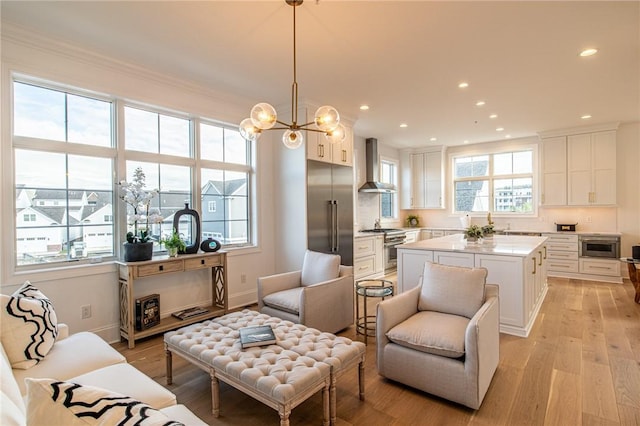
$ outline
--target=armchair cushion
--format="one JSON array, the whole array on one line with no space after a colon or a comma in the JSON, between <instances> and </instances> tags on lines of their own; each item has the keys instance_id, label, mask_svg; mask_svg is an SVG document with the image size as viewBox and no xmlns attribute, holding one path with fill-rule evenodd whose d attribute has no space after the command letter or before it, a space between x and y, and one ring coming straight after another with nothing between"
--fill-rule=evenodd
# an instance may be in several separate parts
<instances>
[{"instance_id":1,"label":"armchair cushion","mask_svg":"<svg viewBox=\"0 0 640 426\"><path fill-rule=\"evenodd\" d=\"M300 297L304 287L299 287L281 291L264 296L262 300L264 305L287 312L298 315L300 312Z\"/></svg>"},{"instance_id":2,"label":"armchair cushion","mask_svg":"<svg viewBox=\"0 0 640 426\"><path fill-rule=\"evenodd\" d=\"M339 277L341 257L338 255L334 255L316 252L310 250L306 250L301 273L301 286L307 286L335 279Z\"/></svg>"},{"instance_id":3,"label":"armchair cushion","mask_svg":"<svg viewBox=\"0 0 640 426\"><path fill-rule=\"evenodd\" d=\"M389 330L387 336L392 342L418 351L451 358L459 358L465 354L465 332L470 320L466 317L431 311L423 311L417 313Z\"/></svg>"},{"instance_id":4,"label":"armchair cushion","mask_svg":"<svg viewBox=\"0 0 640 426\"><path fill-rule=\"evenodd\" d=\"M485 287L487 272L486 268L467 268L437 264L426 261L423 272L423 281L418 307L419 311L434 311L472 318L485 301Z\"/></svg>"},{"instance_id":5,"label":"armchair cushion","mask_svg":"<svg viewBox=\"0 0 640 426\"><path fill-rule=\"evenodd\" d=\"M57 318L51 302L43 293L27 280L20 288L10 296L0 294L2 307L1 316L1 339L9 360L13 368L22 369L27 369L34 366L46 356L54 345L57 335Z\"/></svg>"}]
</instances>

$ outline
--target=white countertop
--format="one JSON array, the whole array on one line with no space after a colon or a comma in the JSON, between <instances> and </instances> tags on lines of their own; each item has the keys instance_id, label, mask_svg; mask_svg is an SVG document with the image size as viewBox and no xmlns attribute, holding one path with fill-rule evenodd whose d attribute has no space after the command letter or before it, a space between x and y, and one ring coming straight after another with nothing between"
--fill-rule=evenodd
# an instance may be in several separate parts
<instances>
[{"instance_id":1,"label":"white countertop","mask_svg":"<svg viewBox=\"0 0 640 426\"><path fill-rule=\"evenodd\" d=\"M462 234L456 234L400 245L397 249L418 250L432 250L462 252L478 254L487 254L504 255L524 257L530 254L539 246L547 240L547 237L527 236L511 236L495 235L492 242L486 241L476 244L470 244L464 239Z\"/></svg>"}]
</instances>

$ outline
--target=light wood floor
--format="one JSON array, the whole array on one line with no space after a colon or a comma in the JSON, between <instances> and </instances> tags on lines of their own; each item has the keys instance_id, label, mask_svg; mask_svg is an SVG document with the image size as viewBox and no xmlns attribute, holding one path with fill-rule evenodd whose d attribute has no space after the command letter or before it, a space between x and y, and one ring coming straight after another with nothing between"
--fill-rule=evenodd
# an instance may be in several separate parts
<instances>
[{"instance_id":1,"label":"light wood floor","mask_svg":"<svg viewBox=\"0 0 640 426\"><path fill-rule=\"evenodd\" d=\"M621 285L550 277L548 293L530 336L526 339L502 334L500 341L500 363L481 409L475 411L387 380L378 375L375 364L375 338L369 338L366 356L366 395L364 403L358 399L357 375L355 371L347 373L338 382L337 404L339 425L629 425L640 425L640 305L633 302L633 289L628 281ZM210 380L207 373L174 356L174 384L167 387L188 407L207 423L218 425L279 425L279 417L275 411L221 382L221 416L216 419L211 414ZM164 354L161 335L137 342L136 347L130 351L123 342L114 345L130 362L162 385L166 385ZM291 425L321 424L321 398L318 393L292 411ZM340 334L352 338L356 336L352 326Z\"/></svg>"}]
</instances>

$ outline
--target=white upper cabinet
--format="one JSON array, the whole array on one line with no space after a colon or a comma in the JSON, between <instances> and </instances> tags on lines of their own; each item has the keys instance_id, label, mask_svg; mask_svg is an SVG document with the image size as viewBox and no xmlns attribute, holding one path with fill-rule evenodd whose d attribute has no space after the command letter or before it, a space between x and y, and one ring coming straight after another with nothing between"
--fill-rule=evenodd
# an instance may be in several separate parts
<instances>
[{"instance_id":1,"label":"white upper cabinet","mask_svg":"<svg viewBox=\"0 0 640 426\"><path fill-rule=\"evenodd\" d=\"M544 206L593 206L616 205L616 131L614 126L608 125L591 128L586 132L576 129L572 132L542 135L542 151L540 172L541 180L540 204Z\"/></svg>"},{"instance_id":2,"label":"white upper cabinet","mask_svg":"<svg viewBox=\"0 0 640 426\"><path fill-rule=\"evenodd\" d=\"M612 205L616 203L616 131L611 131L567 136L567 179L568 205Z\"/></svg>"},{"instance_id":3,"label":"white upper cabinet","mask_svg":"<svg viewBox=\"0 0 640 426\"><path fill-rule=\"evenodd\" d=\"M353 132L350 126L343 123L346 132L346 136L344 142L332 144L328 141L323 133L310 131L306 131L307 145L307 158L313 160L349 166L353 166Z\"/></svg>"},{"instance_id":4,"label":"white upper cabinet","mask_svg":"<svg viewBox=\"0 0 640 426\"><path fill-rule=\"evenodd\" d=\"M408 209L425 208L430 208L435 209L444 208L443 185L443 148L436 151L410 152L404 152L405 161L400 165L409 170L403 170L403 178L407 181L402 187L402 208Z\"/></svg>"},{"instance_id":5,"label":"white upper cabinet","mask_svg":"<svg viewBox=\"0 0 640 426\"><path fill-rule=\"evenodd\" d=\"M558 206L567 204L567 164L566 137L561 137L547 138L543 139L542 154L542 181L541 204L545 206Z\"/></svg>"}]
</instances>

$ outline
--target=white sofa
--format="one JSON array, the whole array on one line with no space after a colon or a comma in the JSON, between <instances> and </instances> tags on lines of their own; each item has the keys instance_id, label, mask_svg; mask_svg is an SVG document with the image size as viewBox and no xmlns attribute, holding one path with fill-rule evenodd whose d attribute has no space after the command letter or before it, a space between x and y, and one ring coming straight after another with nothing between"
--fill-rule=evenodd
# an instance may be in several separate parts
<instances>
[{"instance_id":1,"label":"white sofa","mask_svg":"<svg viewBox=\"0 0 640 426\"><path fill-rule=\"evenodd\" d=\"M81 332L69 335L67 325L58 324L58 335L52 348L43 360L29 369L12 369L4 347L0 346L1 357L0 384L1 395L0 424L4 426L46 424L39 421L32 421L27 411L32 405L27 398L27 388L25 379L31 378L42 379L47 378L76 383L85 387L93 387L128 396L158 410L172 420L189 426L194 425L202 426L206 425L183 405L178 405L174 394L126 362L125 358L100 337L90 332ZM56 425L55 416L52 412L47 425Z\"/></svg>"}]
</instances>

